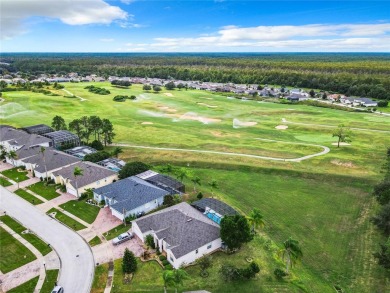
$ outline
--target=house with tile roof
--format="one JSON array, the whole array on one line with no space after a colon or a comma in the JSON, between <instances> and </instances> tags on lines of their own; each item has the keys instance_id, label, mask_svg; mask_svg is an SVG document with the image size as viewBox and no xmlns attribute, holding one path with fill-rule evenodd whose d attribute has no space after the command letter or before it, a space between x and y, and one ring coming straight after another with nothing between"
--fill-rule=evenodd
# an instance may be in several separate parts
<instances>
[{"instance_id":1,"label":"house with tile roof","mask_svg":"<svg viewBox=\"0 0 390 293\"><path fill-rule=\"evenodd\" d=\"M166 252L168 260L172 265L176 269L194 262L203 256L221 248L222 242L220 236L220 226L187 203L183 202L178 204L146 216L144 216L132 222L132 232L144 242L147 235L152 235L156 245L160 251Z\"/></svg>"}]
</instances>

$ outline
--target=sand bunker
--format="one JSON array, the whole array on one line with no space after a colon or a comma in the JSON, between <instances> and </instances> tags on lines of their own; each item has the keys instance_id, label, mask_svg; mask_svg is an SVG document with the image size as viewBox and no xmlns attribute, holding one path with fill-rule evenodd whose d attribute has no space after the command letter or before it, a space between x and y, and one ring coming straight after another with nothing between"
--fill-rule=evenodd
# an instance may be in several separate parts
<instances>
[{"instance_id":1,"label":"sand bunker","mask_svg":"<svg viewBox=\"0 0 390 293\"><path fill-rule=\"evenodd\" d=\"M169 97L173 97L173 94L169 93L164 93L164 95Z\"/></svg>"},{"instance_id":2,"label":"sand bunker","mask_svg":"<svg viewBox=\"0 0 390 293\"><path fill-rule=\"evenodd\" d=\"M197 104L200 105L205 106L211 108L216 108L219 106L213 105L211 105L203 103L198 102Z\"/></svg>"},{"instance_id":3,"label":"sand bunker","mask_svg":"<svg viewBox=\"0 0 390 293\"><path fill-rule=\"evenodd\" d=\"M188 112L182 115L178 114L168 114L168 116L174 118L178 118L173 120L175 121L173 122L177 122L181 120L187 120L198 121L204 124L214 123L222 121L220 119L203 117L204 116L200 116L196 113L192 112Z\"/></svg>"},{"instance_id":4,"label":"sand bunker","mask_svg":"<svg viewBox=\"0 0 390 293\"><path fill-rule=\"evenodd\" d=\"M167 106L159 106L158 108L161 110L168 112L177 112L177 110L169 107Z\"/></svg>"},{"instance_id":5,"label":"sand bunker","mask_svg":"<svg viewBox=\"0 0 390 293\"><path fill-rule=\"evenodd\" d=\"M146 110L138 110L138 114L139 112L140 114L152 117L163 117L166 115L163 113L157 112Z\"/></svg>"},{"instance_id":6,"label":"sand bunker","mask_svg":"<svg viewBox=\"0 0 390 293\"><path fill-rule=\"evenodd\" d=\"M233 128L249 127L257 125L257 122L247 122L241 121L237 119L233 119Z\"/></svg>"},{"instance_id":7,"label":"sand bunker","mask_svg":"<svg viewBox=\"0 0 390 293\"><path fill-rule=\"evenodd\" d=\"M288 128L288 126L284 125L279 125L275 127L276 129L280 130L284 130Z\"/></svg>"},{"instance_id":8,"label":"sand bunker","mask_svg":"<svg viewBox=\"0 0 390 293\"><path fill-rule=\"evenodd\" d=\"M350 146L351 144L343 142L339 142L341 143L338 145L343 146ZM336 146L339 144L336 142L334 143L331 144L335 146Z\"/></svg>"},{"instance_id":9,"label":"sand bunker","mask_svg":"<svg viewBox=\"0 0 390 293\"><path fill-rule=\"evenodd\" d=\"M351 162L342 162L338 160L332 160L331 163L336 165L345 167L350 168L355 168L356 166Z\"/></svg>"},{"instance_id":10,"label":"sand bunker","mask_svg":"<svg viewBox=\"0 0 390 293\"><path fill-rule=\"evenodd\" d=\"M151 125L155 123L151 122L143 122L140 124L145 125Z\"/></svg>"}]
</instances>

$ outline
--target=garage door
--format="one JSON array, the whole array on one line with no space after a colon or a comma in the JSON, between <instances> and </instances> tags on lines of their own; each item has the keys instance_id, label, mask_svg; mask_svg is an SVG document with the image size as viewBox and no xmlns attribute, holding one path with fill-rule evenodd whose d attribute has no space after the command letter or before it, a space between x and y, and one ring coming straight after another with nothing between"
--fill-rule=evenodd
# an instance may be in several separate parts
<instances>
[{"instance_id":1,"label":"garage door","mask_svg":"<svg viewBox=\"0 0 390 293\"><path fill-rule=\"evenodd\" d=\"M67 187L67 192L77 197L77 193L75 189L71 187Z\"/></svg>"}]
</instances>

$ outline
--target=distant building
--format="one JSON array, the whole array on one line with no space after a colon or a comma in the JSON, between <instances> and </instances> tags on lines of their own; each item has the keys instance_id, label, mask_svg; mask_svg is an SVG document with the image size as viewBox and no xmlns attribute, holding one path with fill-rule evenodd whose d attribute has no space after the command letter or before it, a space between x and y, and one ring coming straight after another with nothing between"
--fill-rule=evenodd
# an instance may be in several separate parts
<instances>
[{"instance_id":1,"label":"distant building","mask_svg":"<svg viewBox=\"0 0 390 293\"><path fill-rule=\"evenodd\" d=\"M91 147L87 146L78 146L70 149L65 150L65 152L71 155L81 159L84 159L85 156L97 152L97 150Z\"/></svg>"},{"instance_id":2,"label":"distant building","mask_svg":"<svg viewBox=\"0 0 390 293\"><path fill-rule=\"evenodd\" d=\"M40 135L55 131L50 126L43 124L39 124L37 125L29 126L21 128L23 130L30 134L38 134Z\"/></svg>"},{"instance_id":3,"label":"distant building","mask_svg":"<svg viewBox=\"0 0 390 293\"><path fill-rule=\"evenodd\" d=\"M136 175L137 177L147 181L148 182L154 185L167 191L171 194L180 194L185 192L185 185L171 177L166 175L160 174L151 170L149 170L142 173Z\"/></svg>"},{"instance_id":4,"label":"distant building","mask_svg":"<svg viewBox=\"0 0 390 293\"><path fill-rule=\"evenodd\" d=\"M204 198L200 200L193 202L191 205L195 208L200 211L210 219L218 224L220 224L221 220L224 216L238 214L237 211L225 203L216 199L210 198Z\"/></svg>"},{"instance_id":5,"label":"distant building","mask_svg":"<svg viewBox=\"0 0 390 293\"><path fill-rule=\"evenodd\" d=\"M96 163L98 164L113 171L118 172L123 168L126 163L122 160L115 158L108 158L106 159Z\"/></svg>"},{"instance_id":6,"label":"distant building","mask_svg":"<svg viewBox=\"0 0 390 293\"><path fill-rule=\"evenodd\" d=\"M53 147L58 149L62 148L79 146L80 144L80 140L78 136L66 130L60 130L58 131L51 132L49 133L45 133L44 136L52 140L52 145Z\"/></svg>"}]
</instances>

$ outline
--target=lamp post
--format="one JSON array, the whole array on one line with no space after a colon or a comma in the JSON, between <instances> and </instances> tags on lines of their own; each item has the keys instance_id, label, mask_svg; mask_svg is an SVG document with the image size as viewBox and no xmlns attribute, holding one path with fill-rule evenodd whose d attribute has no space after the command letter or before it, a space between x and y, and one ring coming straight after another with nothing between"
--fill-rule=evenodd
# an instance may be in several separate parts
<instances>
[{"instance_id":1,"label":"lamp post","mask_svg":"<svg viewBox=\"0 0 390 293\"><path fill-rule=\"evenodd\" d=\"M46 273L46 264L47 263L43 262L44 269L45 271L45 275Z\"/></svg>"}]
</instances>

